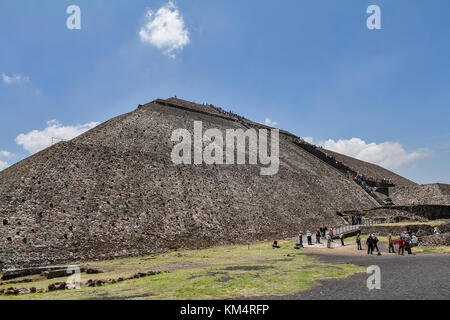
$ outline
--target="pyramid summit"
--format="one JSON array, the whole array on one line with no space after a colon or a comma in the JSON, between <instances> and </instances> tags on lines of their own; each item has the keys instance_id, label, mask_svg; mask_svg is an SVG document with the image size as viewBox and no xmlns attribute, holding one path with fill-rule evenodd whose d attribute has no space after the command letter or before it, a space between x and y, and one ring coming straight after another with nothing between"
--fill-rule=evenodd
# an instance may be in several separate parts
<instances>
[{"instance_id":1,"label":"pyramid summit","mask_svg":"<svg viewBox=\"0 0 450 320\"><path fill-rule=\"evenodd\" d=\"M302 229L342 223L342 217L337 212L370 210L388 205L389 195L367 189L348 177L346 173L371 176L374 181L390 181L390 187L414 190L420 186L383 168L310 145L287 131L279 130L279 172L272 176L262 176L258 165L246 164L209 165L205 164L174 164L170 156L176 143L171 140L173 131L182 128L193 133L195 121L202 121L203 130L218 129L225 135L226 130L273 129L210 105L203 105L175 98L159 99L105 122L73 140L60 142L0 172L0 260L5 268L38 266L59 263L143 255L184 248L196 249L225 244L234 244L289 237ZM441 193L440 204L450 204L446 195ZM400 202L402 195L394 193Z\"/></svg>"}]
</instances>

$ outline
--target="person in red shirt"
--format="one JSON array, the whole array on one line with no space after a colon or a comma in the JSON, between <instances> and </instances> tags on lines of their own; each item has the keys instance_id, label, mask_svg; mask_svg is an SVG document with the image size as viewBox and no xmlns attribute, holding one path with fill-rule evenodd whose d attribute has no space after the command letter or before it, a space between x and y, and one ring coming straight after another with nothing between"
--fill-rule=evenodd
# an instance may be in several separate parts
<instances>
[{"instance_id":1,"label":"person in red shirt","mask_svg":"<svg viewBox=\"0 0 450 320\"><path fill-rule=\"evenodd\" d=\"M405 246L406 242L406 241L403 237L398 239L395 242L399 244L398 254L400 255L404 255Z\"/></svg>"},{"instance_id":2,"label":"person in red shirt","mask_svg":"<svg viewBox=\"0 0 450 320\"><path fill-rule=\"evenodd\" d=\"M320 235L321 237L320 231L318 228L315 233L316 239L316 243L318 244L322 243L320 241Z\"/></svg>"},{"instance_id":3,"label":"person in red shirt","mask_svg":"<svg viewBox=\"0 0 450 320\"><path fill-rule=\"evenodd\" d=\"M330 235L331 241L332 243L334 239L334 233L332 228L331 227L328 233Z\"/></svg>"}]
</instances>

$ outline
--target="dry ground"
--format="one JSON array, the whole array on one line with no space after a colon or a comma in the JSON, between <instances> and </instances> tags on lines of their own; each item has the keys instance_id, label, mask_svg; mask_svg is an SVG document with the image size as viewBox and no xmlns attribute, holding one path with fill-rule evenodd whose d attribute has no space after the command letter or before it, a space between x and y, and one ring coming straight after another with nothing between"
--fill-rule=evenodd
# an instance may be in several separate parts
<instances>
[{"instance_id":1,"label":"dry ground","mask_svg":"<svg viewBox=\"0 0 450 320\"><path fill-rule=\"evenodd\" d=\"M104 273L93 275L81 274L82 284L91 279L113 279L130 276L138 272L161 271L169 272L156 275L93 288L84 286L78 290L69 290L13 296L0 296L0 299L153 299L161 300L174 299L232 299L250 297L286 299L309 299L336 298L340 285L343 289L367 278L365 272L368 265L381 262L389 269L393 266L404 266L414 269L416 264L420 264L421 268L435 268L446 255L424 254L429 248L414 249L415 255L411 257L399 257L395 254L387 254L386 237L380 237L379 247L383 253L382 257L374 256L368 257L366 251L357 251L354 238L346 239L347 246L332 249L320 248L306 248L294 251L292 241L280 241L281 249L272 249L268 242L251 245L219 247L205 250L174 252L145 257L121 259L107 261L93 262L89 264L104 269ZM40 276L25 277L34 280L29 283L13 283L24 279L0 282L0 289L11 287L23 288L47 288L50 283L67 280L64 278L48 280ZM332 283L331 287L327 285L328 295L324 295L323 283ZM435 284L432 271L425 280ZM448 247L444 247L440 250L448 253Z\"/></svg>"},{"instance_id":2,"label":"dry ground","mask_svg":"<svg viewBox=\"0 0 450 320\"><path fill-rule=\"evenodd\" d=\"M362 267L346 264L331 264L319 262L317 258L307 255L305 250L293 250L294 243L289 241L280 241L281 249L272 249L269 242L255 244L250 246L232 246L194 251L180 251L146 257L122 259L90 263L91 265L102 268L106 272L93 275L81 274L83 284L89 279L113 279L130 276L138 272L165 271L169 272L143 278L135 279L93 288L84 286L78 290L69 290L13 296L0 296L0 299L221 299L260 295L284 295L312 288L318 284L317 280L347 277L355 273L364 271ZM0 282L0 289L11 287L23 288L47 288L49 284L66 280L66 278L48 280L40 276L26 277L34 282L22 283ZM19 281L24 279L13 279Z\"/></svg>"}]
</instances>

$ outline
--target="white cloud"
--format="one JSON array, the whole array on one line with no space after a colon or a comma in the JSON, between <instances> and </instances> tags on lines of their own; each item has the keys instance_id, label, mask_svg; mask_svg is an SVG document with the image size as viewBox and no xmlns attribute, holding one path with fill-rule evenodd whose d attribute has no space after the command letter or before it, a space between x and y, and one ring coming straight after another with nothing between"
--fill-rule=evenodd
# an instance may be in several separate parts
<instances>
[{"instance_id":1,"label":"white cloud","mask_svg":"<svg viewBox=\"0 0 450 320\"><path fill-rule=\"evenodd\" d=\"M314 142L314 141L313 137L307 137L303 138L303 140L309 143L313 144Z\"/></svg>"},{"instance_id":2,"label":"white cloud","mask_svg":"<svg viewBox=\"0 0 450 320\"><path fill-rule=\"evenodd\" d=\"M0 158L11 158L15 156L14 154L8 151L2 150L0 150Z\"/></svg>"},{"instance_id":3,"label":"white cloud","mask_svg":"<svg viewBox=\"0 0 450 320\"><path fill-rule=\"evenodd\" d=\"M3 73L2 72L1 76L3 83L7 85L18 84L24 83L29 81L29 77L21 74L16 74L12 76L8 76L7 74Z\"/></svg>"},{"instance_id":4,"label":"white cloud","mask_svg":"<svg viewBox=\"0 0 450 320\"><path fill-rule=\"evenodd\" d=\"M7 162L1 161L0 162L0 171L1 171L7 168L9 165Z\"/></svg>"},{"instance_id":5,"label":"white cloud","mask_svg":"<svg viewBox=\"0 0 450 320\"><path fill-rule=\"evenodd\" d=\"M371 143L367 143L363 140L359 138L353 138L349 140L342 139L337 141L331 139L317 143L319 145L326 149L346 155L357 159L376 164L386 168L393 169L398 168L414 160L427 156L427 150L422 149L411 152L406 151L400 143L396 142ZM311 143L313 139L309 137Z\"/></svg>"},{"instance_id":6,"label":"white cloud","mask_svg":"<svg viewBox=\"0 0 450 320\"><path fill-rule=\"evenodd\" d=\"M264 124L265 122L265 125L273 127L276 127L279 123L275 121L273 121L269 118L266 118Z\"/></svg>"},{"instance_id":7,"label":"white cloud","mask_svg":"<svg viewBox=\"0 0 450 320\"><path fill-rule=\"evenodd\" d=\"M175 58L175 52L183 49L185 45L190 44L189 33L185 25L184 20L174 2L170 1L159 9L155 14L152 10L147 10L146 17L147 20L145 24L140 30L139 34L141 41L151 44L159 49L164 50L164 53L172 58Z\"/></svg>"},{"instance_id":8,"label":"white cloud","mask_svg":"<svg viewBox=\"0 0 450 320\"><path fill-rule=\"evenodd\" d=\"M23 148L32 154L40 151L50 146L52 142L52 138L57 138L61 139L68 140L72 139L81 134L93 128L99 124L98 122L91 122L86 124L71 126L63 126L56 120L52 120L47 122L47 126L43 131L35 130L25 134L23 133L17 136L15 140L17 144L23 146Z\"/></svg>"},{"instance_id":9,"label":"white cloud","mask_svg":"<svg viewBox=\"0 0 450 320\"><path fill-rule=\"evenodd\" d=\"M0 150L0 158L4 158L3 159L7 158L11 158L15 156L14 154L8 151L2 150ZM9 165L7 162L3 161L0 160L0 172L10 166Z\"/></svg>"}]
</instances>

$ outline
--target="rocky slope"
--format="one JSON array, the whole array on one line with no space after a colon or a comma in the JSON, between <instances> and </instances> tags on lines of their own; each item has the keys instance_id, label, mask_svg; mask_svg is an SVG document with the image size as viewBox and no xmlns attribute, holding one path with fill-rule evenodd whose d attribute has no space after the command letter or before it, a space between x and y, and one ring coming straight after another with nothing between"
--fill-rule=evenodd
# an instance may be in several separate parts
<instances>
[{"instance_id":1,"label":"rocky slope","mask_svg":"<svg viewBox=\"0 0 450 320\"><path fill-rule=\"evenodd\" d=\"M170 140L173 130L183 128L193 131L194 120L203 121L204 130L215 127L221 130L253 127L255 123L213 107L194 104L176 98L164 102L147 104L131 112L112 119L69 142L62 142L40 152L0 172L0 260L6 268L43 265L58 263L146 254L181 248L202 248L221 244L244 243L253 241L286 237L296 232L324 224L331 225L341 222L335 211L368 209L379 205L354 182L347 179L341 173L292 143L293 135L288 133L280 134L280 172L273 176L261 176L259 165L173 165L170 156L174 143Z\"/></svg>"},{"instance_id":2,"label":"rocky slope","mask_svg":"<svg viewBox=\"0 0 450 320\"><path fill-rule=\"evenodd\" d=\"M431 184L427 185L400 186L393 188L391 193L391 197L395 204L402 205L450 205L450 185L446 184Z\"/></svg>"},{"instance_id":3,"label":"rocky slope","mask_svg":"<svg viewBox=\"0 0 450 320\"><path fill-rule=\"evenodd\" d=\"M377 165L373 164L363 161L338 153L324 149L324 152L334 156L337 159L345 163L354 169L359 173L372 178L380 180L385 179L391 179L399 188L400 186L407 187L413 187L418 185L414 182L399 175Z\"/></svg>"}]
</instances>

